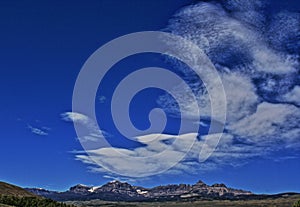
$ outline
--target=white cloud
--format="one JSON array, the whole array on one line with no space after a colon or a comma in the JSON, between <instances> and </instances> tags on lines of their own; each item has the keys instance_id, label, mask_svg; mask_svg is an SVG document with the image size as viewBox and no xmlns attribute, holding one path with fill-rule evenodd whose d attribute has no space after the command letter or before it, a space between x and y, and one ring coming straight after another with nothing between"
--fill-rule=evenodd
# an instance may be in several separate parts
<instances>
[{"instance_id":1,"label":"white cloud","mask_svg":"<svg viewBox=\"0 0 300 207\"><path fill-rule=\"evenodd\" d=\"M232 133L236 136L244 137L250 135L256 139L261 139L262 135L271 136L275 130L277 137L285 137L289 129L289 134L297 137L298 126L286 121L291 115L295 120L299 119L298 108L291 106L290 103L298 104L300 95L297 77L299 68L299 61L298 56L283 49L279 50L271 46L265 32L253 25L251 21L263 23L265 18L263 13L264 3L260 0L241 3L235 0L225 1L220 5L211 3L200 3L186 7L174 15L166 29L171 32L182 36L192 41L205 51L218 70L224 86L227 102L227 112L226 129L233 129ZM272 20L272 29L280 27L276 37L272 37L272 43L282 43L297 39L294 34L284 30L285 24L290 28L289 23L293 25L292 31L300 31L299 20L300 16L293 13L283 13ZM201 115L210 117L210 98L218 101L218 97L208 97L200 82L195 81L196 77L187 70L180 62L172 61L183 74L198 97L198 103L201 109ZM187 103L183 113L191 114L198 108L189 104L189 98L185 94L186 89L178 86L173 88L181 99ZM159 98L158 103L169 112L180 114L172 99L166 95ZM270 102L280 102L281 106L266 103ZM252 20L246 20L243 15L250 16ZM230 16L221 6L231 11ZM245 11L254 11L246 14L240 14ZM275 116L270 117L267 113L271 113ZM294 88L287 93L289 88ZM270 124L277 119L276 123ZM263 113L262 108L267 112ZM232 13L235 18L231 17ZM247 130L252 132L246 133Z\"/></svg>"},{"instance_id":2,"label":"white cloud","mask_svg":"<svg viewBox=\"0 0 300 207\"><path fill-rule=\"evenodd\" d=\"M136 137L134 139L143 145L139 147L131 149L112 147L104 147L83 152L75 152L76 159L88 165L92 172L102 173L113 176L120 176L123 178L152 176L156 174L167 174L196 173L210 171L225 165L238 166L244 164L246 160L255 157L265 157L282 147L282 145L276 147L276 142L280 141L284 141L286 147L296 147L296 145L288 146L292 143L297 143L297 138L300 131L286 129L286 133L284 137L276 137L278 124L289 121L291 129L299 122L290 118L297 117L299 112L295 106L291 105L288 109L283 105L277 104L261 103L258 108L257 112L238 122L237 125L232 125L228 133L224 133L216 149L214 149L215 143L219 134L214 134L203 136L198 141L196 133L190 133L178 135L162 134L149 134ZM206 162L200 162L201 156L212 151L213 152ZM239 138L236 138L234 134L239 134ZM257 139L259 134L260 139Z\"/></svg>"},{"instance_id":3,"label":"white cloud","mask_svg":"<svg viewBox=\"0 0 300 207\"><path fill-rule=\"evenodd\" d=\"M256 95L256 91L255 87L252 83L250 78L240 74L236 73L229 73L227 74L222 74L222 80L224 87L226 95L227 103L227 122L231 123L237 121L246 116L254 112L256 107L258 103L258 96Z\"/></svg>"},{"instance_id":4,"label":"white cloud","mask_svg":"<svg viewBox=\"0 0 300 207\"><path fill-rule=\"evenodd\" d=\"M199 162L199 157L200 151L209 151L214 147L214 140L218 134L204 136L199 140L195 141L196 134L191 133L175 136L164 134L158 137L158 134L149 135L140 137L139 140L143 143L147 143L146 146L135 148L137 149L109 148L103 148L89 152L89 155L83 154L77 154L76 159L90 165L90 169L94 172L99 172L111 175L117 175L125 177L144 177L163 174L182 174L183 172L191 174L193 173L206 172L227 165L237 166L245 163L243 160L257 156L262 156L266 154L265 146L246 145L246 144L235 145L233 136L229 134L224 134L219 144L207 161L203 162ZM184 150L182 146L186 146L191 144L192 147L187 154ZM184 156L182 160L177 163L174 162L174 157L181 157ZM164 157L156 156L161 152L165 152ZM165 166L174 166L168 170ZM156 138L151 138L151 142L147 139L152 136ZM175 139L177 139L176 143L174 144Z\"/></svg>"},{"instance_id":5,"label":"white cloud","mask_svg":"<svg viewBox=\"0 0 300 207\"><path fill-rule=\"evenodd\" d=\"M226 137L231 136L233 140L238 138L240 144L221 141L215 153L211 156L211 160L236 161L238 158L241 162L249 157L266 156L273 152L287 147L296 149L300 142L300 128L298 124L300 119L299 103L300 98L299 79L299 37L295 35L300 31L299 19L300 15L295 13L282 13L274 18L265 16L263 9L264 5L263 1L246 1L228 0L220 4L206 3L201 2L197 4L185 7L174 15L166 30L189 39L203 49L218 70L226 93L227 104ZM170 62L180 71L196 95L201 114L210 118L210 98L218 101L218 97L209 97L201 82L194 81L198 78L181 63L171 58ZM176 86L172 89L181 101L185 101L186 108L181 112L192 115L198 106L191 105L185 87ZM158 103L170 114L175 115L180 113L173 99L167 94L158 98ZM265 24L267 18L271 20L271 26ZM221 7L231 10L230 14ZM215 165L209 162L209 166ZM185 45L180 47L189 47Z\"/></svg>"},{"instance_id":6,"label":"white cloud","mask_svg":"<svg viewBox=\"0 0 300 207\"><path fill-rule=\"evenodd\" d=\"M61 114L61 117L63 121L72 122L76 122L84 124L87 124L90 120L90 118L83 114L75 112L66 112Z\"/></svg>"}]
</instances>

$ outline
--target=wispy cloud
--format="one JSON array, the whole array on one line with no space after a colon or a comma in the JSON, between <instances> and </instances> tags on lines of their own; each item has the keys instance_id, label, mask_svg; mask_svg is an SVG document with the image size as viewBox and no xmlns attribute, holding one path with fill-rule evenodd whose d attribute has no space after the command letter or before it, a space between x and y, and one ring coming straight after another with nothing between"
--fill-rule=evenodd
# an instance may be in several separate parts
<instances>
[{"instance_id":1,"label":"wispy cloud","mask_svg":"<svg viewBox=\"0 0 300 207\"><path fill-rule=\"evenodd\" d=\"M236 139L231 134L223 134L221 141L210 158L204 162L199 162L199 151L210 151L214 146L213 141L218 134L203 136L199 142L199 140L195 141L197 134L190 133L177 136L164 134L160 136L154 134L138 137L139 142L146 144L144 146L133 149L115 148L114 147L104 148L88 152L89 155L81 153L76 155L76 159L81 161L84 163L89 165L92 172L106 173L110 175L123 175L123 178L138 177L144 177L151 176L155 174L179 174L186 173L190 174L210 171L223 166L228 165L236 166L240 165L244 162L243 160L257 156L264 156L268 151L267 146L259 146L248 144L235 144ZM190 146L193 146L186 155L185 146ZM163 151L164 156L156 156ZM172 168L166 168L166 166L171 166ZM176 139L176 144L174 144L174 139Z\"/></svg>"},{"instance_id":2,"label":"wispy cloud","mask_svg":"<svg viewBox=\"0 0 300 207\"><path fill-rule=\"evenodd\" d=\"M95 121L92 120L92 119L85 115L77 112L66 112L61 114L61 119L64 121L68 122L72 122L75 124L77 124L84 128L82 131L83 133L78 136L78 138L80 141L81 142L96 142L104 139L110 137L110 134L103 130L100 131L97 126Z\"/></svg>"},{"instance_id":3,"label":"wispy cloud","mask_svg":"<svg viewBox=\"0 0 300 207\"><path fill-rule=\"evenodd\" d=\"M47 127L40 127L42 128L34 127L32 126L28 124L27 126L29 130L30 129L32 133L40 136L46 136L48 135L48 131L51 129Z\"/></svg>"},{"instance_id":4,"label":"wispy cloud","mask_svg":"<svg viewBox=\"0 0 300 207\"><path fill-rule=\"evenodd\" d=\"M184 8L175 14L170 21L166 30L189 39L203 49L215 66L218 71L223 83L227 100L227 119L225 125L226 133L239 141L232 143L231 148L239 149L241 153L227 149L234 157L253 156L262 156L287 147L296 149L300 142L300 128L298 124L300 120L299 100L300 96L299 63L300 40L297 35L300 31L300 13L282 12L268 16L264 11L266 2L260 0L250 1L228 0L219 4L202 2ZM194 81L198 78L185 66L178 61L170 60L177 70L181 72L189 85L198 96L198 104L201 110L201 115L209 117L211 112L210 103L210 98L218 99L218 97L210 97L201 81ZM186 95L185 88L176 86L173 89L173 93L177 94L181 101L185 101L186 107L179 111L174 99L168 94L161 96L157 102L170 114L179 116L181 113L193 116L193 112L199 108L190 104L190 98ZM262 148L262 152L256 151L255 147ZM243 143L243 149L236 148ZM220 154L217 150L213 156ZM222 156L226 151L219 147L223 152ZM177 48L189 46L183 45ZM207 74L211 71L203 71ZM236 159L230 159L231 163ZM230 156L226 155L223 159Z\"/></svg>"}]
</instances>

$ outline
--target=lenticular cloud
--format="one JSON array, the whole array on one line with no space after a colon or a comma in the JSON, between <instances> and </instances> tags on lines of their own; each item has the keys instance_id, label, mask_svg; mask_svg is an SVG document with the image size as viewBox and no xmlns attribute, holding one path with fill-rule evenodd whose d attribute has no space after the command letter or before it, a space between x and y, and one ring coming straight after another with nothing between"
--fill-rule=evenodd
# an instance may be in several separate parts
<instances>
[{"instance_id":1,"label":"lenticular cloud","mask_svg":"<svg viewBox=\"0 0 300 207\"><path fill-rule=\"evenodd\" d=\"M251 1L229 0L218 3L211 3L203 2L188 6L177 12L170 21L165 30L188 39L198 45L208 56L218 71L222 79L227 99L227 111L226 132L246 145L258 145L268 151L275 151L287 147L298 146L300 139L300 107L299 103L300 97L300 68L299 64L300 46L300 13L282 12L272 14L265 12L269 6L264 1L256 0ZM197 78L185 65L175 60L171 60L175 67L184 77L198 97L198 103L202 110L201 115L210 119L209 95L200 81L196 82ZM179 112L174 105L174 100L167 94L159 97L158 102L165 110L173 115ZM189 106L189 100L186 96L183 89L174 88L181 97ZM191 106L180 112L185 115L193 114L193 107ZM283 144L279 148L278 143Z\"/></svg>"}]
</instances>

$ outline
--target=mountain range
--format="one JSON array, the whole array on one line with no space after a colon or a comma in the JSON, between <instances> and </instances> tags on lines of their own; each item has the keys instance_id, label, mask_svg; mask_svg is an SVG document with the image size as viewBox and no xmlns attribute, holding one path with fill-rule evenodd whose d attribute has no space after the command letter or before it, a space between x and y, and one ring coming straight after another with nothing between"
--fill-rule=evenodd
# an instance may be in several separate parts
<instances>
[{"instance_id":1,"label":"mountain range","mask_svg":"<svg viewBox=\"0 0 300 207\"><path fill-rule=\"evenodd\" d=\"M100 186L88 186L80 184L72 187L68 190L64 192L51 191L39 188L27 188L26 190L34 194L55 200L61 201L80 200L90 200L97 199L109 201L158 201L175 200L198 199L239 199L246 196L255 195L249 191L235 189L227 187L225 184L220 184L208 185L201 181L199 181L193 185L185 184L159 186L151 188L146 188L138 186L133 186L126 182L112 181Z\"/></svg>"}]
</instances>

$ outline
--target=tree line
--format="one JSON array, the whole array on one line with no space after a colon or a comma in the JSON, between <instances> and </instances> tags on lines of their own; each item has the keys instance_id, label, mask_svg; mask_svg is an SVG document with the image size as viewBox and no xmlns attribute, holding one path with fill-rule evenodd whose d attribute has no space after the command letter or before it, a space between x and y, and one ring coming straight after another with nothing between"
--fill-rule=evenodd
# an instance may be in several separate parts
<instances>
[{"instance_id":1,"label":"tree line","mask_svg":"<svg viewBox=\"0 0 300 207\"><path fill-rule=\"evenodd\" d=\"M35 197L25 197L7 196L1 196L0 194L0 204L4 204L13 206L18 207L76 207L73 205L68 205L64 203L54 201L50 199L47 199Z\"/></svg>"}]
</instances>

